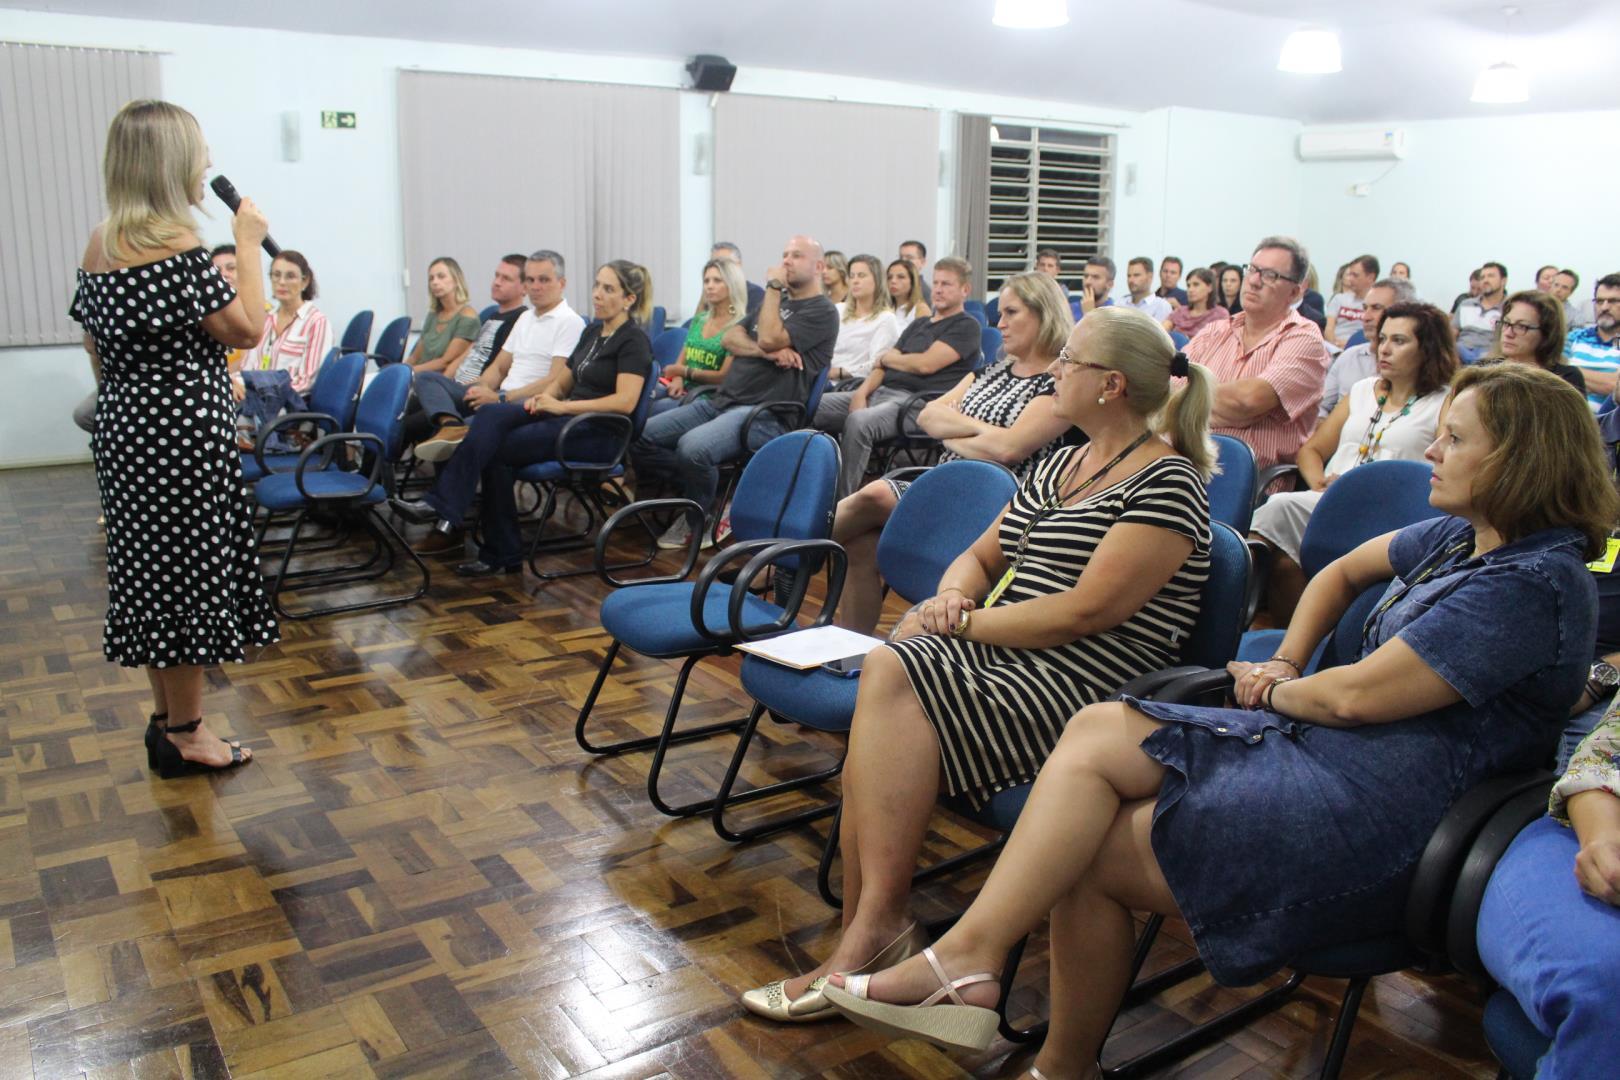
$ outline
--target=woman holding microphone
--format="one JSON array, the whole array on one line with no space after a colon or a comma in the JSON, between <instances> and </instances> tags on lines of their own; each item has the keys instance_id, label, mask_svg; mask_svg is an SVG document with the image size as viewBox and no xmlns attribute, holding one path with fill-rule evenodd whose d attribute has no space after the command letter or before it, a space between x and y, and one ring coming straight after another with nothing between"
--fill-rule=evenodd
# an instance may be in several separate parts
<instances>
[{"instance_id":1,"label":"woman holding microphone","mask_svg":"<svg viewBox=\"0 0 1620 1080\"><path fill-rule=\"evenodd\" d=\"M109 216L96 228L84 253L70 315L85 327L85 348L99 360L103 375L92 447L106 525L109 595L104 643L106 657L125 666L147 668L155 710L146 731L147 763L166 779L192 772L231 768L251 759L251 751L219 739L201 723L204 666L243 659L245 648L278 641L278 629L253 555L251 525L234 438L234 411L225 362L226 348L252 348L260 338L265 300L258 265L239 275L239 293L224 281L198 239L190 209L201 204L208 150L195 117L166 101L138 100L123 106L110 125L103 167ZM244 198L232 226L241 257L257 251L268 225L251 201Z\"/></svg>"}]
</instances>

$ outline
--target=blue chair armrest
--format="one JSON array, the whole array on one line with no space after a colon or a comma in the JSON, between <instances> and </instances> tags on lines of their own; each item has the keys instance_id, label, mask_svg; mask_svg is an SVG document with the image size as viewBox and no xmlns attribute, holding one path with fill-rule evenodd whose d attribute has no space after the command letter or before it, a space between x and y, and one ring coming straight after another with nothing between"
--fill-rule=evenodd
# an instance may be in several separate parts
<instances>
[{"instance_id":1,"label":"blue chair armrest","mask_svg":"<svg viewBox=\"0 0 1620 1080\"><path fill-rule=\"evenodd\" d=\"M629 449L633 427L633 420L625 414L602 412L589 412L576 415L568 420L559 431L554 444L554 459L565 468L576 469L606 470L614 468L622 463ZM622 427L619 444L612 459L607 462L570 460L567 454L567 444L570 436L586 421Z\"/></svg>"},{"instance_id":2,"label":"blue chair armrest","mask_svg":"<svg viewBox=\"0 0 1620 1080\"><path fill-rule=\"evenodd\" d=\"M749 440L753 427L764 414L785 414L791 418L787 420L788 429L792 430L802 427L808 422L807 409L804 403L796 401L784 401L765 402L753 407L746 416L739 435L742 452L745 456L750 453Z\"/></svg>"},{"instance_id":3,"label":"blue chair armrest","mask_svg":"<svg viewBox=\"0 0 1620 1080\"><path fill-rule=\"evenodd\" d=\"M704 530L704 515L701 507L694 501L680 498L668 498L638 501L620 509L605 522L597 534L593 554L593 566L598 576L611 587L618 588L638 585L667 584L682 581L691 573L697 562ZM639 519L642 514L677 508L688 517L691 527L691 536L683 565L678 573L633 580L621 580L612 576L608 569L606 549L613 532L632 516Z\"/></svg>"},{"instance_id":4,"label":"blue chair armrest","mask_svg":"<svg viewBox=\"0 0 1620 1080\"><path fill-rule=\"evenodd\" d=\"M745 566L733 587L728 609L729 626L736 640L743 641L762 636L742 624L742 610L750 585L766 568L788 557L817 552L825 553L828 578L825 600L818 616L806 629L830 624L839 601L847 570L847 553L840 544L829 539L801 539L775 543L755 555ZM811 573L796 575L792 591L783 602L785 620L773 625L772 633L792 627L805 598ZM811 559L801 559L801 565L809 566Z\"/></svg>"},{"instance_id":5,"label":"blue chair armrest","mask_svg":"<svg viewBox=\"0 0 1620 1080\"><path fill-rule=\"evenodd\" d=\"M294 482L301 495L308 501L319 501L321 497L311 494L304 486L305 475L312 463L319 459L316 471L324 471L332 466L338 447L345 445L375 446L367 476L367 493L377 485L386 451L385 443L376 435L364 432L347 432L323 436L312 443L302 451L295 469Z\"/></svg>"},{"instance_id":6,"label":"blue chair armrest","mask_svg":"<svg viewBox=\"0 0 1620 1080\"><path fill-rule=\"evenodd\" d=\"M703 636L716 643L727 643L752 637L765 637L781 631L791 621L791 617L766 626L753 628L739 636L731 634L716 634L710 630L703 616L708 593L726 566L744 557L766 551L780 542L774 538L762 538L730 545L713 556L700 574L691 597L690 612L694 628ZM750 582L742 579L741 575L731 586L738 611Z\"/></svg>"},{"instance_id":7,"label":"blue chair armrest","mask_svg":"<svg viewBox=\"0 0 1620 1080\"><path fill-rule=\"evenodd\" d=\"M266 427L260 429L256 439L253 454L264 475L269 475L272 471L268 465L264 456L266 442L271 434L284 428L298 424L309 423L317 430L325 430L327 434L337 434L339 426L338 421L328 414L309 412L284 413Z\"/></svg>"}]
</instances>

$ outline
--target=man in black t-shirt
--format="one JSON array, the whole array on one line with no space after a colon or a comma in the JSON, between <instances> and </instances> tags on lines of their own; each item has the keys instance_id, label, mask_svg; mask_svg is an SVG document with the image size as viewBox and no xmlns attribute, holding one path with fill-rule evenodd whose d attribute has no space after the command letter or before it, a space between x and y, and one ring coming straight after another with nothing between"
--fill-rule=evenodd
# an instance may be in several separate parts
<instances>
[{"instance_id":1,"label":"man in black t-shirt","mask_svg":"<svg viewBox=\"0 0 1620 1080\"><path fill-rule=\"evenodd\" d=\"M842 461L839 496L843 498L858 489L863 482L874 444L897 433L903 403L914 393L941 396L974 370L981 356L981 325L962 309L970 287L971 271L967 261L952 257L938 260L933 271L933 317L916 319L902 333L895 347L879 358L867 379L853 392L824 394L814 420L816 428L840 434Z\"/></svg>"},{"instance_id":2,"label":"man in black t-shirt","mask_svg":"<svg viewBox=\"0 0 1620 1080\"><path fill-rule=\"evenodd\" d=\"M714 511L720 464L743 457L742 426L753 407L764 402L787 401L805 404L814 379L829 364L840 324L836 308L822 293L823 252L821 245L809 237L795 236L788 242L781 262L769 270L763 303L742 322L727 329L721 342L733 359L715 394L690 400L648 420L632 452L638 485L655 478L679 476L683 496L698 503L708 515ZM747 450L755 450L787 429L780 414L766 413L751 428ZM683 549L689 541L687 520L682 516L659 539L660 548Z\"/></svg>"}]
</instances>

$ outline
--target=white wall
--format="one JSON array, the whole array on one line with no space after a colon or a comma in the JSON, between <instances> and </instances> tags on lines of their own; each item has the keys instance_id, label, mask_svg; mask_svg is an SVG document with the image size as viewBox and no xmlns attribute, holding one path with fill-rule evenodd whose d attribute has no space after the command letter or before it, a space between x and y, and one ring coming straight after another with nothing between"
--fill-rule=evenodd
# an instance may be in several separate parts
<instances>
[{"instance_id":1,"label":"white wall","mask_svg":"<svg viewBox=\"0 0 1620 1080\"><path fill-rule=\"evenodd\" d=\"M600 56L10 11L4 12L7 39L57 44L150 49L161 52L163 93L196 113L210 142L214 164L265 209L277 241L309 254L319 277L322 306L339 325L360 308L374 308L379 322L425 306L420 268L406 289L399 202L395 84L399 67L676 87L686 78L680 60ZM1280 122L1182 110L1137 114L1111 109L798 71L743 68L733 84L734 92L921 106L941 110L942 161L936 251L951 251L955 111L971 112L1114 132L1119 163L1138 167L1135 194L1117 185L1114 255L1162 254L1166 240L1194 251L1166 222L1165 211L1204 191L1194 176L1166 174L1170 165L1214 161L1237 181L1249 139L1260 139ZM0 400L0 467L86 459L88 441L69 422L70 409L92 385L85 358L77 347L0 350L9 384L32 391ZM683 281L657 284L656 295L673 312L691 307L712 236L712 177L694 172L701 140L713 134L707 95L691 93L681 99L681 242ZM1222 232L1248 237L1273 229L1276 190L1261 186L1237 213L1185 216L1184 225L1208 240L1209 257L1235 257ZM499 168L498 147L458 147L454 132L445 132L446 162L462 168ZM281 160L281 114L296 111L302 128L302 158L292 163ZM229 240L229 215L215 202L202 224L205 243ZM333 132L318 126L321 109L354 111L357 129ZM1172 153L1172 141L1183 135L1196 141L1187 153ZM284 57L284 69L234 58ZM482 291L485 268L467 267L475 290ZM850 176L851 190L884 178ZM543 246L544 238L516 238L518 246ZM769 253L748 252L748 263L758 267ZM522 198L522 178L514 178L513 198ZM62 303L66 305L72 283L62 283Z\"/></svg>"},{"instance_id":2,"label":"white wall","mask_svg":"<svg viewBox=\"0 0 1620 1080\"><path fill-rule=\"evenodd\" d=\"M1310 243L1324 274L1324 292L1333 268L1364 252L1378 255L1386 270L1393 261L1408 261L1421 296L1445 306L1466 287L1468 274L1486 260L1502 261L1510 271L1509 288L1530 288L1537 267L1551 263L1575 269L1582 277L1581 292L1589 298L1591 283L1604 274L1620 270L1620 227L1613 212L1616 175L1620 175L1620 111L1606 111L1408 123L1410 154L1392 168L1384 162L1308 163L1300 165L1303 218L1309 223ZM1350 194L1354 184L1376 180L1368 197Z\"/></svg>"}]
</instances>

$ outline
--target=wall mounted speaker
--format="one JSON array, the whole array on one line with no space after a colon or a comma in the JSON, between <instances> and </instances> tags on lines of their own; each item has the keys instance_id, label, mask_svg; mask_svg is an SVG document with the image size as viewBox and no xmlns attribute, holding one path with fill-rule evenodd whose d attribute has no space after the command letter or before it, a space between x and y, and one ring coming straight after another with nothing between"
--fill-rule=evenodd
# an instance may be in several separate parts
<instances>
[{"instance_id":1,"label":"wall mounted speaker","mask_svg":"<svg viewBox=\"0 0 1620 1080\"><path fill-rule=\"evenodd\" d=\"M724 92L729 90L737 71L736 67L724 58L716 55L696 55L688 62L686 69L692 80L692 89L710 92Z\"/></svg>"}]
</instances>

